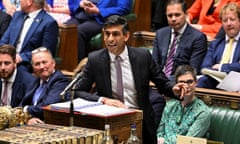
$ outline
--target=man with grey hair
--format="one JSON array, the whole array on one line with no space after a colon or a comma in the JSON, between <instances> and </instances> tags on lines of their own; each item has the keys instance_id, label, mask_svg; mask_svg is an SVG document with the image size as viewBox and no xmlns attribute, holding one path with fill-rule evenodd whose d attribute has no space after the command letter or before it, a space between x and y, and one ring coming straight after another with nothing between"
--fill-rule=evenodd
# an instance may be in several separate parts
<instances>
[{"instance_id":1,"label":"man with grey hair","mask_svg":"<svg viewBox=\"0 0 240 144\"><path fill-rule=\"evenodd\" d=\"M43 46L49 49L54 56L57 44L58 38L58 26L56 21L44 11L43 7L44 7L45 0L20 0L20 4L21 10L14 13L12 20L8 28L4 34L0 41L0 45L5 44L9 44L15 46L17 51L16 60L17 64L22 68L27 71L31 72L31 63L30 65L31 57L31 51L41 46Z\"/></svg>"},{"instance_id":2,"label":"man with grey hair","mask_svg":"<svg viewBox=\"0 0 240 144\"><path fill-rule=\"evenodd\" d=\"M63 89L68 85L69 81L69 79L64 75L63 75L61 71L55 69L55 61L52 56L50 51L46 48L45 47L41 47L32 51L32 65L34 73L37 78L34 82L30 87L30 89L26 94L22 100L20 106L22 106L24 111L25 112L29 113L32 117L28 122L28 124L42 123L44 118L43 116L43 112L42 107L50 104L59 102L61 101L61 97L59 96ZM66 98L67 100L67 95Z\"/></svg>"}]
</instances>

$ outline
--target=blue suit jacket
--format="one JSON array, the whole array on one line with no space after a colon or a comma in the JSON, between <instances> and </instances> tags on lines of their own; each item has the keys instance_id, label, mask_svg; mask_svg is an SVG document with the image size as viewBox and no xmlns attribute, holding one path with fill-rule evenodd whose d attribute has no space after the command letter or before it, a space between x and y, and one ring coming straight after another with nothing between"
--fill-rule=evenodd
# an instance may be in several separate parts
<instances>
[{"instance_id":1,"label":"blue suit jacket","mask_svg":"<svg viewBox=\"0 0 240 144\"><path fill-rule=\"evenodd\" d=\"M215 64L219 64L221 60L224 50L226 44L225 37L224 37L217 39L210 43L208 51L205 58L202 64L202 68L207 68L211 69L211 67ZM235 71L240 72L240 38L237 42L237 45L234 54L232 63L224 64L223 63L220 71L229 73L231 71Z\"/></svg>"},{"instance_id":2,"label":"blue suit jacket","mask_svg":"<svg viewBox=\"0 0 240 144\"><path fill-rule=\"evenodd\" d=\"M27 109L30 114L35 117L37 117L41 119L43 119L43 111L41 108L41 107L46 106L50 104L60 102L61 100L60 94L68 84L69 82L68 78L63 75L60 71L55 71L50 77L45 88L44 89L39 98L36 106L32 105L32 99L37 88L38 88L40 83L40 79L37 79L34 84L30 87L31 89L27 92L20 105L23 107L27 105L29 105L28 109Z\"/></svg>"},{"instance_id":3,"label":"blue suit jacket","mask_svg":"<svg viewBox=\"0 0 240 144\"><path fill-rule=\"evenodd\" d=\"M34 82L36 78L34 76L27 72L20 70L22 69L17 69L17 72L15 80L13 83L12 88L11 105L12 107L16 107L19 106L19 105L26 93L29 89L29 86ZM0 94L2 90L2 81L0 81Z\"/></svg>"},{"instance_id":4,"label":"blue suit jacket","mask_svg":"<svg viewBox=\"0 0 240 144\"><path fill-rule=\"evenodd\" d=\"M179 65L190 65L195 68L199 73L202 61L207 51L207 40L205 35L197 30L193 28L189 25L188 24L180 39L179 43L174 59L172 74L174 74L174 73L176 69ZM171 29L170 26L159 29L156 33L156 37L154 41L153 56L162 69L163 69L166 63L169 47L169 46L171 42Z\"/></svg>"},{"instance_id":5,"label":"blue suit jacket","mask_svg":"<svg viewBox=\"0 0 240 144\"><path fill-rule=\"evenodd\" d=\"M100 14L101 15L94 15L94 16L96 20L99 24L103 24L104 19L109 16L112 15L124 15L128 14L131 10L132 4L132 0L99 0L97 7L99 8ZM74 16L74 14L80 10L79 4L81 0L69 0L68 3L69 3L69 7L71 12L71 15Z\"/></svg>"},{"instance_id":6,"label":"blue suit jacket","mask_svg":"<svg viewBox=\"0 0 240 144\"><path fill-rule=\"evenodd\" d=\"M0 11L0 40L5 31L8 27L11 20L11 16L2 11Z\"/></svg>"},{"instance_id":7,"label":"blue suit jacket","mask_svg":"<svg viewBox=\"0 0 240 144\"><path fill-rule=\"evenodd\" d=\"M20 55L23 61L23 62L30 63L31 59L31 51L41 46L43 46L47 48L51 51L54 56L58 40L58 25L56 21L43 10L42 9L36 17L28 31L23 43ZM5 44L9 44L15 46L16 46L19 36L21 32L22 26L24 22L24 18L25 14L21 11L16 11L18 12L15 12L8 28L4 34L0 41L0 45Z\"/></svg>"}]
</instances>

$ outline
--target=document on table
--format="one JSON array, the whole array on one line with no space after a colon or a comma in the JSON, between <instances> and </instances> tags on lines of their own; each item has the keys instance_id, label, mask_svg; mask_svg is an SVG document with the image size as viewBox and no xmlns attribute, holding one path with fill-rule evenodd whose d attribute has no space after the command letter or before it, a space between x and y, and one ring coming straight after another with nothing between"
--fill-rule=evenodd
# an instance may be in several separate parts
<instances>
[{"instance_id":1,"label":"document on table","mask_svg":"<svg viewBox=\"0 0 240 144\"><path fill-rule=\"evenodd\" d=\"M240 89L240 84L239 82L240 78L240 74L239 72L231 71L217 86L217 88L222 89L228 91L234 92L238 91L239 93Z\"/></svg>"},{"instance_id":2,"label":"document on table","mask_svg":"<svg viewBox=\"0 0 240 144\"><path fill-rule=\"evenodd\" d=\"M101 104L103 103L90 101L80 98L76 98L78 99L74 99L73 102L74 111L79 112L83 114L89 114L99 116L111 116L125 114L132 113L136 110L130 109L120 108L112 106ZM64 102L52 104L49 106L54 109L61 110L68 110L70 107L70 101L66 101L68 102Z\"/></svg>"}]
</instances>

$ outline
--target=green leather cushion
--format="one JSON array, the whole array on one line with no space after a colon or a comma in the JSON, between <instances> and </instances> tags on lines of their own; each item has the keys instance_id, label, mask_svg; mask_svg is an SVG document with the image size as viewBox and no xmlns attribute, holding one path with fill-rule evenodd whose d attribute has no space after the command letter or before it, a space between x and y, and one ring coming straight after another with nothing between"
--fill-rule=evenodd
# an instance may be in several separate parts
<instances>
[{"instance_id":1,"label":"green leather cushion","mask_svg":"<svg viewBox=\"0 0 240 144\"><path fill-rule=\"evenodd\" d=\"M210 107L211 109L211 122L208 139L212 140L221 141L225 143L226 144L240 144L240 110L235 110L227 108L219 107Z\"/></svg>"}]
</instances>

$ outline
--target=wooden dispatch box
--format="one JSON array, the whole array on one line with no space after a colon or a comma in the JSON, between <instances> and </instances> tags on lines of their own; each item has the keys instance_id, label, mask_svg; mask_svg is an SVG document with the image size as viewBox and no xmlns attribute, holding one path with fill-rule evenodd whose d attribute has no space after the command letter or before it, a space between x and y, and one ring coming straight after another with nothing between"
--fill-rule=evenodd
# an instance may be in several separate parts
<instances>
[{"instance_id":1,"label":"wooden dispatch box","mask_svg":"<svg viewBox=\"0 0 240 144\"><path fill-rule=\"evenodd\" d=\"M118 140L118 142L122 142L122 141L126 142L130 134L131 126L132 124L136 124L137 132L138 137L142 139L142 123L143 115L142 111L138 110L135 110L135 111L131 113L118 115L110 116L101 116L89 115L78 113L75 112L73 118L73 125L83 127L104 130L104 125L106 124L110 124L111 129L110 130L111 136L112 136L114 140ZM51 124L62 125L66 126L70 125L70 116L69 111L57 110L53 109L49 106L43 108L44 112L44 119L45 123Z\"/></svg>"}]
</instances>

